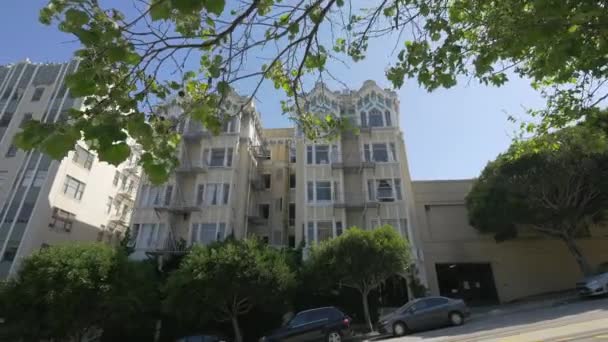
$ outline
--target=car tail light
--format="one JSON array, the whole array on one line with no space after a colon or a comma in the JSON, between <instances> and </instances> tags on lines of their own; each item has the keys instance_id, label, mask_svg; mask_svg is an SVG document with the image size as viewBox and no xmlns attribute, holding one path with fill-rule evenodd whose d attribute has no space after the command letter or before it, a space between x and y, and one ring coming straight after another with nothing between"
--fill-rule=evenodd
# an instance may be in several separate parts
<instances>
[{"instance_id":1,"label":"car tail light","mask_svg":"<svg viewBox=\"0 0 608 342\"><path fill-rule=\"evenodd\" d=\"M345 317L343 320L343 323L345 327L349 327L350 325L350 321L351 321L349 317Z\"/></svg>"}]
</instances>

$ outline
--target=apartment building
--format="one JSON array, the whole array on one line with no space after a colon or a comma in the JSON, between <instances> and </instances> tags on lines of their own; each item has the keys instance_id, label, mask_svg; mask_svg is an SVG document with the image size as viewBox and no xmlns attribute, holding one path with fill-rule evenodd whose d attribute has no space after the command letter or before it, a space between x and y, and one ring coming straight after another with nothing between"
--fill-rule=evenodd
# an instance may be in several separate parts
<instances>
[{"instance_id":1,"label":"apartment building","mask_svg":"<svg viewBox=\"0 0 608 342\"><path fill-rule=\"evenodd\" d=\"M385 224L392 224L398 232L409 239L417 262L421 257L412 229L415 223L413 197L402 131L399 126L399 101L395 92L380 88L372 81L366 81L359 90L333 91L319 83L305 98L306 109L321 115L331 113L349 120L360 132L347 132L334 139L310 141L296 128L263 129L260 124L260 115L248 99L232 93L222 107L229 119L218 136L214 136L197 123L183 118L179 105L167 104L164 114L176 121L176 127L183 135L180 151L180 166L166 183L159 187L142 181L132 222L136 258L178 251L191 244L217 241L232 235L237 238L254 235L275 246L308 246L338 236L353 225L367 230Z\"/></svg>"},{"instance_id":2,"label":"apartment building","mask_svg":"<svg viewBox=\"0 0 608 342\"><path fill-rule=\"evenodd\" d=\"M35 119L50 123L68 119L69 108L82 108L82 99L72 97L66 87L64 78L78 68L78 61L61 64L36 64L26 61L15 64L0 67L0 280L15 273L21 260L34 251L49 245L72 241L104 241L110 243L117 243L128 226L135 196L139 183L140 170L137 166L136 153L118 168L98 160L94 152L88 151L85 144L81 142L62 161L56 161L41 153L20 151L12 143L14 136L26 121Z\"/></svg>"}]
</instances>

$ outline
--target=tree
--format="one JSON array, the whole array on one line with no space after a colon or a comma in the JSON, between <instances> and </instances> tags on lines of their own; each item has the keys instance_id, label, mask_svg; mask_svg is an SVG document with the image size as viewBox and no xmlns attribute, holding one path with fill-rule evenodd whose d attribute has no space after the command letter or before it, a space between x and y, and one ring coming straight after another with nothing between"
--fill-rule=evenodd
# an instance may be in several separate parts
<instances>
[{"instance_id":1,"label":"tree","mask_svg":"<svg viewBox=\"0 0 608 342\"><path fill-rule=\"evenodd\" d=\"M288 95L282 110L300 125L310 139L335 135L348 125L333 113L309 113L301 100L311 79L336 78L328 71L329 61L351 59L354 63L364 58L370 41L395 35L404 45L385 75L395 87L402 87L406 78L414 78L428 90L455 86L460 75L474 77L485 84L503 85L509 69L530 80L547 95L548 109L532 113L542 117L540 126L528 125L528 129L543 132L552 127L559 127L596 111L608 96L604 86L608 70L604 67L608 50L606 24L608 14L602 1L520 0L491 1L477 0L382 0L372 4L341 0L308 0L290 3L272 0L241 0L228 3L224 0L171 0L125 1L123 8L105 8L96 0L51 0L40 12L40 21L45 24L57 23L59 29L76 37L83 47L75 53L81 60L79 70L68 77L67 83L72 95L87 97L85 110L72 112L69 121L55 124L29 122L15 141L23 149L38 148L57 158L63 157L80 137L86 139L102 161L118 164L129 156L128 136L132 137L145 149L140 163L153 182L164 182L177 163L175 152L180 140L175 121L163 120L161 107L155 105L170 98L177 99L185 113L179 120L191 117L216 132L226 117L222 109L231 87L248 80L255 84L247 94L252 100L264 79ZM261 65L250 61L267 60Z\"/></svg>"},{"instance_id":2,"label":"tree","mask_svg":"<svg viewBox=\"0 0 608 342\"><path fill-rule=\"evenodd\" d=\"M242 342L243 337L239 323L239 317L249 312L255 307L283 304L286 293L293 283L293 275L281 254L270 247L263 245L256 240L238 240L230 239L224 242L205 247L197 246L184 258L179 268L169 277L166 290L167 296L165 304L168 311L172 312L178 319L197 322L211 320L231 321L235 341Z\"/></svg>"},{"instance_id":3,"label":"tree","mask_svg":"<svg viewBox=\"0 0 608 342\"><path fill-rule=\"evenodd\" d=\"M489 162L474 185L466 200L471 225L482 232L494 233L498 242L515 238L523 231L528 230L563 241L585 275L591 274L591 267L576 243L575 238L587 235L590 226L604 219L605 210L608 206L608 137L604 131L587 125L576 125L544 136L512 144L508 151L498 156L496 160Z\"/></svg>"},{"instance_id":4,"label":"tree","mask_svg":"<svg viewBox=\"0 0 608 342\"><path fill-rule=\"evenodd\" d=\"M348 229L346 233L337 238L329 240L313 248L307 266L320 270L341 285L357 290L361 295L366 323L370 330L373 331L368 301L368 294L391 276L399 274L404 274L409 263L409 247L406 241L395 230L392 226L386 225L373 230L362 230L355 227Z\"/></svg>"},{"instance_id":5,"label":"tree","mask_svg":"<svg viewBox=\"0 0 608 342\"><path fill-rule=\"evenodd\" d=\"M54 246L40 250L24 260L22 267L15 278L8 281L0 294L0 304L1 316L5 319L4 330L7 339L17 338L27 341L38 341L42 339L50 339L84 341L91 336L98 335L103 332L104 327L129 326L131 320L142 322L140 315L151 311L150 306L154 305L157 291L146 270L138 268L138 264L128 261L125 256L109 246L99 244Z\"/></svg>"}]
</instances>

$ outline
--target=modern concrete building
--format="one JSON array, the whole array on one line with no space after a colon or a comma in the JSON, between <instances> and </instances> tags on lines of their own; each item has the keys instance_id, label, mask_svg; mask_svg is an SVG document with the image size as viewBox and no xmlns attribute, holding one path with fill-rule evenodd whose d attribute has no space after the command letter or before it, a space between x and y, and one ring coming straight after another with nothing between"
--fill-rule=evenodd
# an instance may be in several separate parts
<instances>
[{"instance_id":1,"label":"modern concrete building","mask_svg":"<svg viewBox=\"0 0 608 342\"><path fill-rule=\"evenodd\" d=\"M332 113L349 120L360 129L360 134L344 133L338 139L310 141L300 131L290 128L262 129L259 114L248 100L233 93L224 104L224 110L231 118L218 136L213 136L198 124L181 120L179 106L167 104L166 115L180 121L176 126L183 134L180 158L181 166L164 186L156 186L143 182L139 192L137 207L132 222L135 239L135 257L143 258L147 254L168 252L195 243L208 243L233 235L238 238L255 235L274 245L283 246L310 245L339 235L353 225L369 230L381 224L390 224L411 242L418 260L421 255L412 232L414 225L414 204L404 142L399 123L399 100L394 92L380 88L372 81L366 81L360 90L334 92L319 84L306 96L306 109L320 114Z\"/></svg>"},{"instance_id":2,"label":"modern concrete building","mask_svg":"<svg viewBox=\"0 0 608 342\"><path fill-rule=\"evenodd\" d=\"M85 144L81 143L61 161L55 161L38 152L26 152L16 149L12 142L21 125L28 120L35 119L50 123L67 119L68 109L82 107L82 100L71 96L65 85L65 77L78 68L78 61L61 64L33 64L28 61L0 67L0 280L15 272L21 260L36 250L45 246L70 241L103 241L115 243L120 239L128 224L136 190L139 184L139 171L135 155L117 168L99 161L94 153L87 150Z\"/></svg>"},{"instance_id":3,"label":"modern concrete building","mask_svg":"<svg viewBox=\"0 0 608 342\"><path fill-rule=\"evenodd\" d=\"M574 259L563 242L530 232L520 235L517 239L496 243L492 234L481 234L468 224L465 198L472 186L474 180L448 180L444 181L413 181L413 187L418 226L416 232L425 256L424 262L430 293L463 298L471 305L495 304L544 293L573 289L582 276ZM588 237L579 239L577 243L592 265L608 262L608 228L599 226L592 228Z\"/></svg>"}]
</instances>

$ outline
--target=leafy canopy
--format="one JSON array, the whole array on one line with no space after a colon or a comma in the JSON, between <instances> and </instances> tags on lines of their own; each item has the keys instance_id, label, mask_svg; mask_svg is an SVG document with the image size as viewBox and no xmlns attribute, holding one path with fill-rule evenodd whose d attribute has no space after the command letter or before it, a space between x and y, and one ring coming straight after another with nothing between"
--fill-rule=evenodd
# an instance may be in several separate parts
<instances>
[{"instance_id":1,"label":"leafy canopy","mask_svg":"<svg viewBox=\"0 0 608 342\"><path fill-rule=\"evenodd\" d=\"M401 237L392 226L386 225L373 230L364 230L354 227L350 228L340 237L326 241L317 246L313 247L310 258L310 266L327 269L329 274L333 274L334 279L343 285L365 291L371 290L391 276L404 273L409 265L409 247L406 240Z\"/></svg>"},{"instance_id":2,"label":"leafy canopy","mask_svg":"<svg viewBox=\"0 0 608 342\"><path fill-rule=\"evenodd\" d=\"M224 242L205 247L196 245L183 260L178 269L169 277L166 288L166 308L179 319L197 324L210 320L233 321L233 325L239 316L246 314L254 307L281 305L286 293L293 286L294 276L281 253L255 240L238 240L230 239ZM240 335L237 323L234 327L236 336Z\"/></svg>"},{"instance_id":3,"label":"leafy canopy","mask_svg":"<svg viewBox=\"0 0 608 342\"><path fill-rule=\"evenodd\" d=\"M604 131L587 125L577 125L540 137L525 141L514 143L509 150L487 165L469 193L466 200L471 224L480 231L494 233L498 241L515 237L523 229L530 229L546 235L563 238L573 238L584 234L590 225L604 218L605 209L608 205L608 137Z\"/></svg>"},{"instance_id":4,"label":"leafy canopy","mask_svg":"<svg viewBox=\"0 0 608 342\"><path fill-rule=\"evenodd\" d=\"M96 244L55 246L43 249L25 259L16 278L9 280L2 288L0 294L0 309L5 322L2 328L8 339L16 337L28 340L53 339L65 339L72 338L78 341L99 329L108 329L122 325L121 332L126 333L135 331L138 327L125 323L130 322L135 325L144 322L142 315L153 312L158 300L153 270L141 264L128 261L125 255L106 245Z\"/></svg>"},{"instance_id":5,"label":"leafy canopy","mask_svg":"<svg viewBox=\"0 0 608 342\"><path fill-rule=\"evenodd\" d=\"M333 136L347 125L333 113L308 113L301 99L309 80L330 77L328 61L350 59L353 63L365 58L370 41L395 34L403 45L385 74L395 87L400 87L410 77L428 90L456 85L460 76L471 76L486 84L501 85L508 81L509 69L530 81L547 96L547 109L531 113L542 117L539 125L529 129L544 132L595 112L608 96L605 87L608 50L606 25L608 14L602 1L570 0L382 0L372 4L343 0L310 0L285 3L279 0L168 0L126 1L124 9L102 7L97 0L51 0L40 12L40 21L45 24L57 23L59 29L75 36L83 47L75 53L81 60L79 71L68 77L68 85L73 96L87 96L86 109L72 112L70 121L56 124L29 123L17 139L18 146L26 149L39 148L57 158L65 155L81 137L89 141L102 160L117 164L128 156L127 135L133 137L145 150L140 163L153 181L162 182L176 165L175 151L181 139L175 130L176 122L162 119L155 104L178 97L185 114L211 128L216 127L223 117L220 109L230 88L251 79L255 87L247 94L251 99L266 79L288 96L282 103L283 111L300 124L309 138ZM133 6L136 14L126 15ZM263 65L256 64L263 55Z\"/></svg>"}]
</instances>

